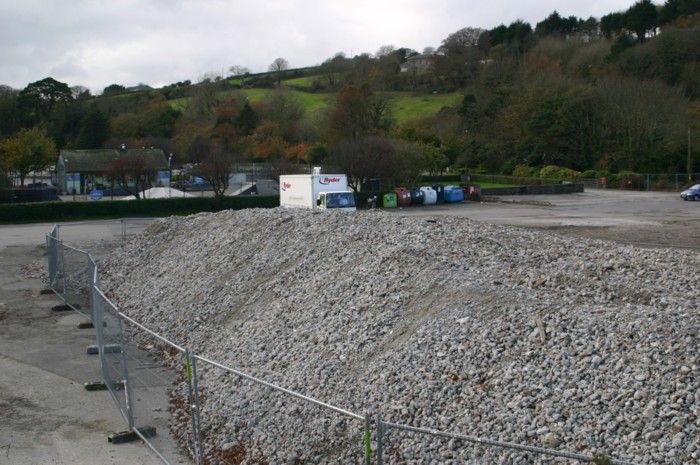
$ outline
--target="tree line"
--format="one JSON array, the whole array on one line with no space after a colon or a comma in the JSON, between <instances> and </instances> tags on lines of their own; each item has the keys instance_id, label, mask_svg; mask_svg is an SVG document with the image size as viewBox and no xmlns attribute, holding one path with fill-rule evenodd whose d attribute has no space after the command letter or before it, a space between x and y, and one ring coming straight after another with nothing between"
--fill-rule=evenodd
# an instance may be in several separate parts
<instances>
[{"instance_id":1,"label":"tree line","mask_svg":"<svg viewBox=\"0 0 700 465\"><path fill-rule=\"evenodd\" d=\"M243 66L231 66L229 78L209 77L195 84L185 80L153 91L125 93L123 86L111 85L98 97L79 86L72 88L49 77L19 90L0 85L0 168L20 176L55 162L59 148L88 149L107 147L156 147L173 154L173 165L191 164L212 181L223 179L237 161L265 162L272 176L299 170L299 164L322 164L348 174L353 187L377 178L389 185L413 183L420 173L479 172L538 175L546 166L560 166L592 176L628 171L644 173L690 172L695 154L690 141L700 128L700 0L669 0L660 6L641 0L623 12L614 12L599 19L564 17L555 11L533 27L520 20L488 30L466 27L449 34L437 48L427 47L421 51L383 45L374 55L362 54L348 58L340 52L312 69L290 70L288 61L278 57L267 72L253 75ZM409 121L396 121L392 110L397 92L460 94L460 103ZM294 77L305 78L304 92L327 93L335 98L328 108L311 111L293 93L286 91L285 80ZM243 89L267 86L278 90L259 100L248 100Z\"/></svg>"}]
</instances>

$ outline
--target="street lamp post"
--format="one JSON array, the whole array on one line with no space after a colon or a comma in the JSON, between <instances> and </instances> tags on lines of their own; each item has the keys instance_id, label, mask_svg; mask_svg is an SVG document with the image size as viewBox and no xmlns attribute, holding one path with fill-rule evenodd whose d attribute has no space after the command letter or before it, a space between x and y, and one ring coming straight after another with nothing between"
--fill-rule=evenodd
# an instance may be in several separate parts
<instances>
[{"instance_id":1,"label":"street lamp post","mask_svg":"<svg viewBox=\"0 0 700 465\"><path fill-rule=\"evenodd\" d=\"M469 169L468 165L469 161L469 151L470 153L469 146L469 131L467 128L465 131L465 179L468 183L470 181L469 174Z\"/></svg>"},{"instance_id":2,"label":"street lamp post","mask_svg":"<svg viewBox=\"0 0 700 465\"><path fill-rule=\"evenodd\" d=\"M68 192L68 159L64 158L63 160L64 174L64 182L66 193Z\"/></svg>"},{"instance_id":3,"label":"street lamp post","mask_svg":"<svg viewBox=\"0 0 700 465\"><path fill-rule=\"evenodd\" d=\"M253 181L252 185L251 194L257 194L256 175L256 165L257 164L253 163L253 176L252 181Z\"/></svg>"},{"instance_id":4,"label":"street lamp post","mask_svg":"<svg viewBox=\"0 0 700 465\"><path fill-rule=\"evenodd\" d=\"M170 153L168 159L169 178L168 181L168 190L169 196L168 194L169 199L171 197L172 185L172 175L171 162L173 155L174 154Z\"/></svg>"},{"instance_id":5,"label":"street lamp post","mask_svg":"<svg viewBox=\"0 0 700 465\"><path fill-rule=\"evenodd\" d=\"M687 135L687 160L688 180L688 184L692 183L692 174L693 168L692 163L691 140L691 132L690 128L688 128Z\"/></svg>"}]
</instances>

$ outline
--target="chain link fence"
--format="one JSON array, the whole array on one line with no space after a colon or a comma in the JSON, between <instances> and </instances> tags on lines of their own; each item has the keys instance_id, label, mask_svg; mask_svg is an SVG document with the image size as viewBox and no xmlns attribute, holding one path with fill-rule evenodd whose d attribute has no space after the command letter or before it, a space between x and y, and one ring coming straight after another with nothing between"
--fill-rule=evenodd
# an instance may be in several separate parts
<instances>
[{"instance_id":1,"label":"chain link fence","mask_svg":"<svg viewBox=\"0 0 700 465\"><path fill-rule=\"evenodd\" d=\"M192 461L199 465L254 463L353 463L361 464L466 463L474 464L494 463L483 457L496 457L495 448L507 449L507 463L596 463L634 465L630 462L493 440L464 434L383 421L379 414L353 412L283 387L283 378L272 382L195 354L186 344L170 341L121 312L116 304L100 288L98 266L90 253L62 243L58 224L46 235L49 277L52 289L70 306L90 320L94 327L104 383L124 420L127 431L109 437L114 443L130 435L143 441L164 464L177 464ZM273 450L258 450L253 444L253 435L272 437L284 434L295 438L290 445ZM274 405L284 421L284 428L263 413L266 405ZM122 239L127 237L127 220L120 220L121 231L113 235ZM210 384L220 385L222 380L228 389L210 389ZM416 448L415 435L424 437ZM115 223L104 227L114 233Z\"/></svg>"},{"instance_id":2,"label":"chain link fence","mask_svg":"<svg viewBox=\"0 0 700 465\"><path fill-rule=\"evenodd\" d=\"M623 172L595 178L556 179L538 178L525 178L509 176L491 175L473 175L470 180L476 183L491 183L522 186L540 185L568 183L583 184L586 189L612 189L646 191L680 191L693 184L700 183L700 173L651 173L643 174Z\"/></svg>"},{"instance_id":3,"label":"chain link fence","mask_svg":"<svg viewBox=\"0 0 700 465\"><path fill-rule=\"evenodd\" d=\"M602 189L608 188L613 189L641 191L681 191L695 183L700 183L700 173L691 173L690 175L681 173L671 174L650 174L620 173L606 177L593 179L579 179L571 182L579 182L584 184L585 188Z\"/></svg>"},{"instance_id":4,"label":"chain link fence","mask_svg":"<svg viewBox=\"0 0 700 465\"><path fill-rule=\"evenodd\" d=\"M92 281L97 272L96 264L89 253L65 244L59 239L53 236L47 236L47 249L56 253L49 253L49 272L51 289L61 297L65 304L92 322L92 308L91 297Z\"/></svg>"}]
</instances>

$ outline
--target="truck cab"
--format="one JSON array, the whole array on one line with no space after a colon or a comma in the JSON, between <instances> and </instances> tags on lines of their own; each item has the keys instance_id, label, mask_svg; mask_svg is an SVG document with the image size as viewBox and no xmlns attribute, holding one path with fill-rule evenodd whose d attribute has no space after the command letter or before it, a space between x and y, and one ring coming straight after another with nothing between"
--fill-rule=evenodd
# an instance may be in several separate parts
<instances>
[{"instance_id":1,"label":"truck cab","mask_svg":"<svg viewBox=\"0 0 700 465\"><path fill-rule=\"evenodd\" d=\"M354 195L348 191L330 191L328 192L319 192L317 200L317 207L321 209L341 209L345 211L356 211L356 205Z\"/></svg>"}]
</instances>

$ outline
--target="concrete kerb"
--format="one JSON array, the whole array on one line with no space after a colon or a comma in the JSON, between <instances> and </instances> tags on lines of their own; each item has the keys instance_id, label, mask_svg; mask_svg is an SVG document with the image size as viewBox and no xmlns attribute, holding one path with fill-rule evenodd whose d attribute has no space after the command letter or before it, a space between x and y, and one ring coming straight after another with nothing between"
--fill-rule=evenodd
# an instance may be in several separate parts
<instances>
[{"instance_id":1,"label":"concrete kerb","mask_svg":"<svg viewBox=\"0 0 700 465\"><path fill-rule=\"evenodd\" d=\"M552 207L555 205L552 203L547 201L527 200L518 199L512 198L503 198L495 196L485 196L480 199L480 201L485 202L502 203L506 204L529 205L547 207Z\"/></svg>"}]
</instances>

